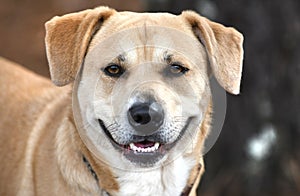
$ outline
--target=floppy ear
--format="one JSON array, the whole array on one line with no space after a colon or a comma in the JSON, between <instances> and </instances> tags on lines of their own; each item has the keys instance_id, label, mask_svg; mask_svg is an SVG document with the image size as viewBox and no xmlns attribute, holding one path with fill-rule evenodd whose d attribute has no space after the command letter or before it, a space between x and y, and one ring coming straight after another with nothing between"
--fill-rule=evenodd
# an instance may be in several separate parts
<instances>
[{"instance_id":1,"label":"floppy ear","mask_svg":"<svg viewBox=\"0 0 300 196\"><path fill-rule=\"evenodd\" d=\"M243 50L242 46L243 42L243 35L236 30L232 28L225 27L222 25L211 21L203 17L192 11L185 11L181 14L191 26L194 33L202 44L205 46L208 56L213 73L221 86L228 92L234 94L239 94L240 90L240 84L242 72Z\"/></svg>"},{"instance_id":2,"label":"floppy ear","mask_svg":"<svg viewBox=\"0 0 300 196\"><path fill-rule=\"evenodd\" d=\"M60 17L57 16L53 18L45 24L46 31L46 35L45 39L46 47L47 58L49 63L51 78L54 84L58 86L63 86L71 82L75 79L77 73L82 63L90 41L94 33L98 32L97 31L105 20L116 12L116 11L107 7L97 7L99 8L91 9L75 13L68 14Z\"/></svg>"}]
</instances>

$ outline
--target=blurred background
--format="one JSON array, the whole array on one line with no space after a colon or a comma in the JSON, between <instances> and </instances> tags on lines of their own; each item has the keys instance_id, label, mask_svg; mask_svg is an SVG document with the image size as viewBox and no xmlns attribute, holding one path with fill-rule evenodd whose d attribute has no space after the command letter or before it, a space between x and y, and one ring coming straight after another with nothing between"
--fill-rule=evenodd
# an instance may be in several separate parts
<instances>
[{"instance_id":1,"label":"blurred background","mask_svg":"<svg viewBox=\"0 0 300 196\"><path fill-rule=\"evenodd\" d=\"M44 45L44 23L55 15L59 15L101 5L107 5L120 10L143 11L166 11L179 14L183 9L192 9L211 19L229 26L233 26L244 34L245 40L244 46L245 56L241 92L240 96L234 96L227 94L227 113L223 129L214 147L205 155L206 171L199 188L199 195L211 196L228 195L232 196L273 195L292 196L300 195L300 55L300 0L294 0L164 0L50 0L46 1L34 0L0 0L0 55L21 64L38 73L49 77Z\"/></svg>"}]
</instances>

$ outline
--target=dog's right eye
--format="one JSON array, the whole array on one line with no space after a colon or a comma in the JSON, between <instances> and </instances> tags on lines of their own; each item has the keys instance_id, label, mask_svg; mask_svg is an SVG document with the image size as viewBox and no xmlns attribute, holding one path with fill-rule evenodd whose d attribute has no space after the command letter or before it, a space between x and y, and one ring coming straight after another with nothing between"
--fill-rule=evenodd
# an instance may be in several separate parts
<instances>
[{"instance_id":1,"label":"dog's right eye","mask_svg":"<svg viewBox=\"0 0 300 196\"><path fill-rule=\"evenodd\" d=\"M112 77L119 77L123 74L125 70L119 65L115 64L109 64L108 66L104 68L104 73L109 76Z\"/></svg>"}]
</instances>

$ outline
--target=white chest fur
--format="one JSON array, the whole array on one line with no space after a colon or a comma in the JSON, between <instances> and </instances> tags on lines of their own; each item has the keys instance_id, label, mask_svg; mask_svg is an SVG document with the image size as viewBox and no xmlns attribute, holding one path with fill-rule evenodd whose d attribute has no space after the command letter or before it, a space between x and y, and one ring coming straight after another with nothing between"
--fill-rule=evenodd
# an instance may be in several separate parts
<instances>
[{"instance_id":1,"label":"white chest fur","mask_svg":"<svg viewBox=\"0 0 300 196\"><path fill-rule=\"evenodd\" d=\"M122 196L134 196L138 195L149 196L157 195L164 196L175 196L180 195L186 185L189 175L189 173L194 165L194 161L188 158L178 157L177 159L170 163L152 170L149 169L145 171L132 172L126 171L119 171L118 181L120 186L120 191L115 195Z\"/></svg>"}]
</instances>

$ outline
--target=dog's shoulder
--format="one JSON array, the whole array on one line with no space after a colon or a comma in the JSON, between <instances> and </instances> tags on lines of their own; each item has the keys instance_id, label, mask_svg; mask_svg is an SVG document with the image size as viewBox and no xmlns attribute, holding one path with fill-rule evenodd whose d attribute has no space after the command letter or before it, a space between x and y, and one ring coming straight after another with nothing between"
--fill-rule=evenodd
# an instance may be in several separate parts
<instances>
[{"instance_id":1,"label":"dog's shoulder","mask_svg":"<svg viewBox=\"0 0 300 196\"><path fill-rule=\"evenodd\" d=\"M70 87L66 86L66 87L59 88L52 84L50 80L35 73L17 64L6 59L0 57L0 116L10 118L13 116L14 118L21 117L27 121L40 113L44 109L47 104L63 94L70 92ZM0 119L0 122L4 121L6 119Z\"/></svg>"},{"instance_id":2,"label":"dog's shoulder","mask_svg":"<svg viewBox=\"0 0 300 196\"><path fill-rule=\"evenodd\" d=\"M0 135L0 159L5 161L0 162L0 195L16 195L15 190L7 188L7 181L11 182L10 186L21 187L20 183L30 183L30 181L26 181L26 177L19 176L26 174L22 171L31 171L26 167L30 167L31 161L33 154L39 152L35 149L40 149L44 143L52 140L55 135L55 131L59 124L57 121L64 115L65 107L68 104L71 90L70 86L63 87L59 88L52 84L50 80L32 72L15 63L0 57ZM48 153L47 156L52 157Z\"/></svg>"},{"instance_id":3,"label":"dog's shoulder","mask_svg":"<svg viewBox=\"0 0 300 196\"><path fill-rule=\"evenodd\" d=\"M0 91L3 93L7 93L14 92L19 94L18 90L25 90L26 88L27 92L25 93L30 93L31 89L34 90L38 89L37 88L47 87L51 86L51 84L50 80L38 75L31 71L17 64L2 57L0 57Z\"/></svg>"},{"instance_id":4,"label":"dog's shoulder","mask_svg":"<svg viewBox=\"0 0 300 196\"><path fill-rule=\"evenodd\" d=\"M0 103L3 101L7 102L10 101L17 103L29 101L33 99L38 99L44 97L48 97L51 99L48 94L55 94L63 91L63 88L58 88L53 85L49 79L39 75L15 63L4 58L0 57Z\"/></svg>"}]
</instances>

